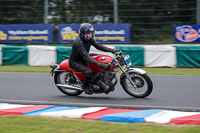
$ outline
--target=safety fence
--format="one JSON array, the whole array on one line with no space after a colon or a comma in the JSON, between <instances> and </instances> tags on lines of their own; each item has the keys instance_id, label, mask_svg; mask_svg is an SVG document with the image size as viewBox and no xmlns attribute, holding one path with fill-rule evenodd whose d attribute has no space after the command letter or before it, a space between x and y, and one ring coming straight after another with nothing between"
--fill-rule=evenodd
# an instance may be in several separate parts
<instances>
[{"instance_id":1,"label":"safety fence","mask_svg":"<svg viewBox=\"0 0 200 133\"><path fill-rule=\"evenodd\" d=\"M200 45L139 45L141 46L135 45L107 45L107 47L114 48L122 51L126 56L126 54L130 55L132 63L132 67L200 67ZM62 62L64 60L69 58L71 50L71 46L64 46L58 45L52 46L46 45L30 45L24 46L0 45L0 65L17 65L40 66L47 66L53 63L53 62L58 63ZM114 56L113 54L104 52L97 50L93 47L92 47L90 52L93 53L105 54L109 55Z\"/></svg>"},{"instance_id":2,"label":"safety fence","mask_svg":"<svg viewBox=\"0 0 200 133\"><path fill-rule=\"evenodd\" d=\"M139 44L163 44L174 43L174 25L184 25L199 24L200 22L199 8L200 2L199 0L141 0L88 0L33 0L35 1L27 0L0 0L0 17L1 19L0 24L40 24L44 23L55 24L54 34L58 32L57 24L79 24L84 22L88 22L93 24L124 23L130 23L130 43ZM54 36L54 43L57 43L57 38L58 37ZM190 38L194 38L194 34L193 37L187 37Z\"/></svg>"}]
</instances>

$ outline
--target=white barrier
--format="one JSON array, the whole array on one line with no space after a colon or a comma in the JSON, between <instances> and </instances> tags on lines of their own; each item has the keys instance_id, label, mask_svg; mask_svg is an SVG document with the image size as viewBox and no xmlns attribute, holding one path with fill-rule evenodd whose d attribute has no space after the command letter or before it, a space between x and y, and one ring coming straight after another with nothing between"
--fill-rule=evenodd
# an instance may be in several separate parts
<instances>
[{"instance_id":1,"label":"white barrier","mask_svg":"<svg viewBox=\"0 0 200 133\"><path fill-rule=\"evenodd\" d=\"M161 45L163 46L144 46L145 52L144 51L145 55L145 67L176 67L176 48L172 46L165 46Z\"/></svg>"},{"instance_id":2,"label":"white barrier","mask_svg":"<svg viewBox=\"0 0 200 133\"><path fill-rule=\"evenodd\" d=\"M100 54L104 54L108 55L112 57L114 57L114 54L113 54L109 52L104 52L97 49L95 47L91 46L90 53ZM110 45L105 46L113 49L115 49L115 46L111 45Z\"/></svg>"},{"instance_id":3,"label":"white barrier","mask_svg":"<svg viewBox=\"0 0 200 133\"><path fill-rule=\"evenodd\" d=\"M57 58L56 51L56 47L52 46L40 46L34 45L31 45L27 46L29 54L28 52L28 62L29 66L47 66L53 63L54 62L56 62Z\"/></svg>"}]
</instances>

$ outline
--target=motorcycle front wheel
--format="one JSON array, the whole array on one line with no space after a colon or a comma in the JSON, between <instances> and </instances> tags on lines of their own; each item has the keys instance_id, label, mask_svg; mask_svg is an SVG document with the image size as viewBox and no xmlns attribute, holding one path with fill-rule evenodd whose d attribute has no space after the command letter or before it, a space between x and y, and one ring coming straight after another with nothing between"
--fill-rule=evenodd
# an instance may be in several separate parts
<instances>
[{"instance_id":1,"label":"motorcycle front wheel","mask_svg":"<svg viewBox=\"0 0 200 133\"><path fill-rule=\"evenodd\" d=\"M55 84L64 84L62 85L66 84L76 86L79 84L75 81L70 80L74 77L70 77L73 75L70 75L70 72L56 72L54 76L54 80ZM72 90L65 87L57 86L58 89L63 93L69 96L76 96L80 95L83 91L76 90Z\"/></svg>"},{"instance_id":2,"label":"motorcycle front wheel","mask_svg":"<svg viewBox=\"0 0 200 133\"><path fill-rule=\"evenodd\" d=\"M150 95L153 89L153 85L151 80L149 76L146 74L139 74L131 72L129 74L131 79L136 86L136 88L131 84L130 80L126 77L125 76L121 82L121 84L124 90L130 95L136 98L144 98Z\"/></svg>"}]
</instances>

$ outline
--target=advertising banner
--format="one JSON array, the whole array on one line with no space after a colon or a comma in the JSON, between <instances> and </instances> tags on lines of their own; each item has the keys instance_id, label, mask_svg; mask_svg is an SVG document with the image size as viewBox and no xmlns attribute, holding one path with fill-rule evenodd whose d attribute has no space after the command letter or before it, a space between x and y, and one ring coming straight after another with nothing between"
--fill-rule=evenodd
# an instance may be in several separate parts
<instances>
[{"instance_id":1,"label":"advertising banner","mask_svg":"<svg viewBox=\"0 0 200 133\"><path fill-rule=\"evenodd\" d=\"M175 42L200 42L200 38L199 34L200 30L198 29L200 29L200 25L175 25L174 29L175 33Z\"/></svg>"},{"instance_id":2,"label":"advertising banner","mask_svg":"<svg viewBox=\"0 0 200 133\"><path fill-rule=\"evenodd\" d=\"M92 24L95 30L95 38L97 42L102 43L129 43L130 41L130 24ZM79 34L79 32L80 24L59 24L59 30L58 34L59 39L59 43L72 43Z\"/></svg>"},{"instance_id":3,"label":"advertising banner","mask_svg":"<svg viewBox=\"0 0 200 133\"><path fill-rule=\"evenodd\" d=\"M5 25L4 24L0 24L0 43L30 43L28 42L35 43L42 43L53 42L53 25L51 24L19 24L13 25L9 24Z\"/></svg>"}]
</instances>

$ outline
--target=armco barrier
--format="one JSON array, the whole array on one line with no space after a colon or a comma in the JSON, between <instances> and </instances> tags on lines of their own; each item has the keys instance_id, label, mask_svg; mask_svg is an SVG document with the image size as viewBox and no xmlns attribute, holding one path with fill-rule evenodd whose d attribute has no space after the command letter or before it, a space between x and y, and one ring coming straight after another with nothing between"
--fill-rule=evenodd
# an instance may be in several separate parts
<instances>
[{"instance_id":1,"label":"armco barrier","mask_svg":"<svg viewBox=\"0 0 200 133\"><path fill-rule=\"evenodd\" d=\"M27 115L59 117L78 118L99 120L111 122L130 123L142 123L146 122L163 123L187 124L200 124L200 112L187 112L177 111L158 109L141 110L133 109L124 109L101 107L78 107L66 106L44 105L24 105L16 104L4 103L0 103L0 115Z\"/></svg>"},{"instance_id":2,"label":"armco barrier","mask_svg":"<svg viewBox=\"0 0 200 133\"><path fill-rule=\"evenodd\" d=\"M199 59L200 51L200 45L190 46L192 45L135 45L126 45L107 45L107 47L114 48L123 51L124 54L128 54L131 56L132 66L135 67L200 67L200 57ZM36 45L20 46L0 45L0 65L18 65L41 66L49 66L52 62L58 63L62 62L64 59L68 59L71 51L71 46L62 46L58 45L54 46ZM91 53L103 54L107 54L113 56L113 54L104 52L97 50L93 47L91 47Z\"/></svg>"}]
</instances>

